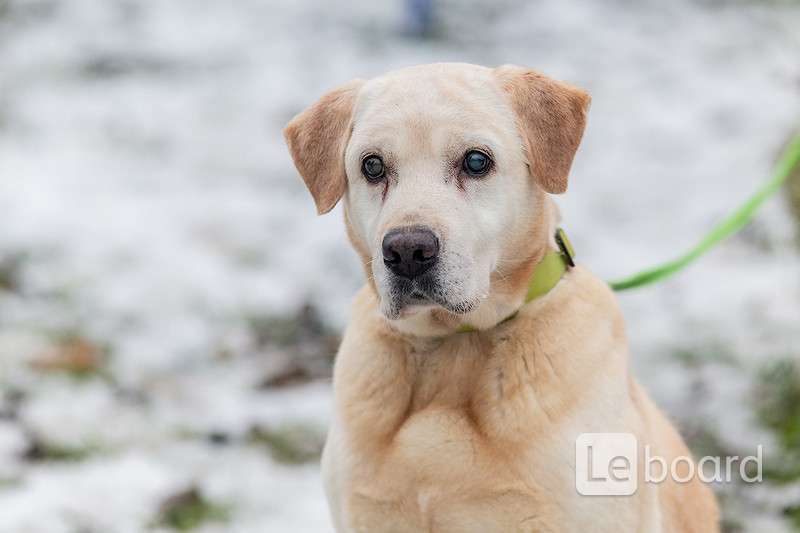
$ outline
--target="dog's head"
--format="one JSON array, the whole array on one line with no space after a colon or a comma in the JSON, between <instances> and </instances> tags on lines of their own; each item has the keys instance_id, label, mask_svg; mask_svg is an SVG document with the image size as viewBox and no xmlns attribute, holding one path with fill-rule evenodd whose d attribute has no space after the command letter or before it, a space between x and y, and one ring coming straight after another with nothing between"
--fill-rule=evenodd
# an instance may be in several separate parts
<instances>
[{"instance_id":1,"label":"dog's head","mask_svg":"<svg viewBox=\"0 0 800 533\"><path fill-rule=\"evenodd\" d=\"M495 69L463 64L435 64L404 69L367 81L356 80L330 92L290 122L284 133L297 168L313 196L319 213L326 213L343 197L348 233L365 266L368 278L379 295L383 315L399 324L424 314L441 322L469 319L471 323L493 320L506 311L496 302L486 305L496 288L506 282L509 295L524 285L533 263L542 254L552 227L552 209L544 194L565 192L569 170L584 129L590 97L582 91L527 69L507 65Z\"/></svg>"}]
</instances>

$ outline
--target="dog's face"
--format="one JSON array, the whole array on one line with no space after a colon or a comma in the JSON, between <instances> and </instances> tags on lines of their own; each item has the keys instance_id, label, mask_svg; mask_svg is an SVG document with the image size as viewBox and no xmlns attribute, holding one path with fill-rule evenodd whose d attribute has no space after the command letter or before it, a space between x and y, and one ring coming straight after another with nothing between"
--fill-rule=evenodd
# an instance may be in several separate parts
<instances>
[{"instance_id":1,"label":"dog's face","mask_svg":"<svg viewBox=\"0 0 800 533\"><path fill-rule=\"evenodd\" d=\"M285 135L298 169L312 192L320 212L328 212L343 195L348 232L379 295L383 314L390 319L404 318L427 309L443 309L456 316L473 312L489 297L493 280L526 255L519 242L542 207L543 192L557 193L565 191L568 171L583 130L589 97L583 92L529 70L513 67L488 68L461 64L437 64L405 69L366 82L356 81L329 93L291 122Z\"/></svg>"}]
</instances>

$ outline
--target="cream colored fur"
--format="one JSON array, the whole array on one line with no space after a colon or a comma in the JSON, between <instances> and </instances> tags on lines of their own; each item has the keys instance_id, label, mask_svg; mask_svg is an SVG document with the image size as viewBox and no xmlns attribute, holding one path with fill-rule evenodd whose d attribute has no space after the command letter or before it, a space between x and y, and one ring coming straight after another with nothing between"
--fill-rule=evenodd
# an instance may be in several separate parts
<instances>
[{"instance_id":1,"label":"cream colored fur","mask_svg":"<svg viewBox=\"0 0 800 533\"><path fill-rule=\"evenodd\" d=\"M581 266L570 270L549 294L523 306L524 293L534 265L553 244L552 236L559 215L547 192L563 192L572 157L582 134L589 98L584 92L520 67L485 68L458 63L407 68L367 82L357 81L336 90L289 123L285 134L293 156L322 213L343 195L348 233L370 280L356 297L349 325L337 357L334 376L335 414L323 457L323 473L335 527L339 532L560 532L715 533L719 516L711 490L699 482L651 484L641 482L635 495L627 497L581 497L575 489L575 439L584 432L629 432L665 459L689 455L682 439L630 374L623 321L611 290ZM443 303L395 308L379 250L385 231L408 223L432 227L442 240ZM497 165L492 175L465 181L451 168L462 152L477 146L491 150ZM359 171L362 155L379 152L393 170L383 185L368 184ZM465 322L481 330L473 333L454 333ZM520 308L513 320L500 321Z\"/></svg>"}]
</instances>

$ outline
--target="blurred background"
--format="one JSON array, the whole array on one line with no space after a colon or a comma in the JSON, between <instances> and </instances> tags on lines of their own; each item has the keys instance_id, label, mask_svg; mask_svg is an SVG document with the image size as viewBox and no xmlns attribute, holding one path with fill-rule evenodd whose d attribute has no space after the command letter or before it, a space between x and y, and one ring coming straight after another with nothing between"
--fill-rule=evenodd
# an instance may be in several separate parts
<instances>
[{"instance_id":1,"label":"blurred background","mask_svg":"<svg viewBox=\"0 0 800 533\"><path fill-rule=\"evenodd\" d=\"M607 279L623 276L681 253L766 179L781 149L800 125L800 4L795 0L556 0L328 2L317 0L0 0L0 533L110 533L185 530L204 532L331 532L317 464L331 410L330 369L351 296L364 281L359 263L347 244L338 211L319 219L284 147L280 130L292 116L336 84L412 64L440 61L527 65L588 89L594 98L588 129L574 166L568 195L557 199L580 262ZM728 532L800 532L800 173L791 184L763 208L753 223L684 273L657 286L619 295L629 328L632 362L640 379L671 416L698 454L749 455L764 444L764 483L717 486Z\"/></svg>"}]
</instances>

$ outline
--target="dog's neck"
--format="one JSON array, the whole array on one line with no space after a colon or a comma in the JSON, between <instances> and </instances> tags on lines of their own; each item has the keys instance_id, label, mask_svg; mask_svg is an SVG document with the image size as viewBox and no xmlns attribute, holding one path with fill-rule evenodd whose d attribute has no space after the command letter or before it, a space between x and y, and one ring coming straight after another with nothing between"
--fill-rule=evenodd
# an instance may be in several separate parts
<instances>
[{"instance_id":1,"label":"dog's neck","mask_svg":"<svg viewBox=\"0 0 800 533\"><path fill-rule=\"evenodd\" d=\"M488 330L512 316L525 304L530 280L536 267L547 253L558 248L554 236L559 217L558 209L549 197L543 194L539 198L535 211L536 215L529 220L527 231L521 232L517 242L512 243L507 247L510 252L498 262L505 268L496 270L491 274L490 289L486 297L474 311L461 315L454 314L438 307L423 310L410 316L389 321L392 328L405 335L422 338L433 338L446 336L455 333L466 325L475 330Z\"/></svg>"}]
</instances>

